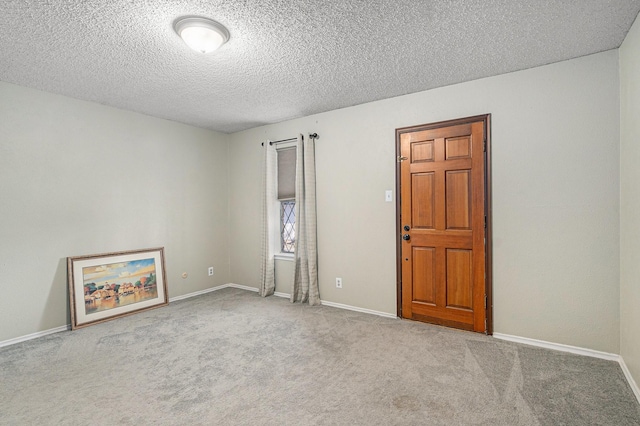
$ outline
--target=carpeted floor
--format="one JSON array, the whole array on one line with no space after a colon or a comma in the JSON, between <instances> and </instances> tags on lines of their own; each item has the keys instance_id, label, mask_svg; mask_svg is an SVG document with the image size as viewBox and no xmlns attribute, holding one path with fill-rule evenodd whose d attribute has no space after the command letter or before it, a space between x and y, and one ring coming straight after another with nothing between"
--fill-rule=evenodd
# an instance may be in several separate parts
<instances>
[{"instance_id":1,"label":"carpeted floor","mask_svg":"<svg viewBox=\"0 0 640 426\"><path fill-rule=\"evenodd\" d=\"M0 425L367 425L640 425L640 408L617 363L500 341L486 336L424 324L378 317L324 306L311 307L275 297L261 299L257 294L237 289L226 289L171 304L166 307L71 332L64 332L0 349Z\"/></svg>"}]
</instances>

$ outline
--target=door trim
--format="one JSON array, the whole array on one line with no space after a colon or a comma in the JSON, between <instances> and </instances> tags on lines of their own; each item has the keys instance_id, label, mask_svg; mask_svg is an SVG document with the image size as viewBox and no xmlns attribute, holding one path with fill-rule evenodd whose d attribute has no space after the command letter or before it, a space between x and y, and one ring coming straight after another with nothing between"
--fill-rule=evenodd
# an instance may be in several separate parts
<instances>
[{"instance_id":1,"label":"door trim","mask_svg":"<svg viewBox=\"0 0 640 426\"><path fill-rule=\"evenodd\" d=\"M484 159L485 165L484 173L485 177L485 199L484 212L486 216L485 245L485 292L487 299L485 312L486 328L486 334L493 335L492 269L492 223L491 146L491 113L463 118L396 129L396 215L396 264L397 286L397 316L402 319L402 250L401 195L400 181L401 173L400 161L401 149L400 136L405 133L409 133L442 127L446 127L483 121L484 125L485 151Z\"/></svg>"}]
</instances>

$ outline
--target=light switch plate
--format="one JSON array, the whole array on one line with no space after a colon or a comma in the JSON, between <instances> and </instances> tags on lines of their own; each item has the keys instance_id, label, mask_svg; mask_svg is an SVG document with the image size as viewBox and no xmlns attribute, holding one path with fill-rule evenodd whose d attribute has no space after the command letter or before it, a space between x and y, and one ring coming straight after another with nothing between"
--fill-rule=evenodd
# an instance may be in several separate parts
<instances>
[{"instance_id":1,"label":"light switch plate","mask_svg":"<svg viewBox=\"0 0 640 426\"><path fill-rule=\"evenodd\" d=\"M385 201L388 202L392 202L393 200L393 191L391 190L386 190L385 193Z\"/></svg>"}]
</instances>

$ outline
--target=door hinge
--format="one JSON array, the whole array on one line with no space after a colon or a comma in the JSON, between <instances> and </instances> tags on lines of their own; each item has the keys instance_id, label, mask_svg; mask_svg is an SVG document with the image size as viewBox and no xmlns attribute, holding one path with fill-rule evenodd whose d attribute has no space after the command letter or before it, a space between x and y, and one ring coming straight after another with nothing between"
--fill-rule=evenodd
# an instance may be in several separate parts
<instances>
[{"instance_id":1,"label":"door hinge","mask_svg":"<svg viewBox=\"0 0 640 426\"><path fill-rule=\"evenodd\" d=\"M486 137L483 142L483 152L486 152L486 148L487 144Z\"/></svg>"},{"instance_id":2,"label":"door hinge","mask_svg":"<svg viewBox=\"0 0 640 426\"><path fill-rule=\"evenodd\" d=\"M488 308L488 298L486 294L485 295L485 310L489 309Z\"/></svg>"},{"instance_id":3,"label":"door hinge","mask_svg":"<svg viewBox=\"0 0 640 426\"><path fill-rule=\"evenodd\" d=\"M404 161L408 159L408 157L400 156L397 157L397 162L401 162Z\"/></svg>"},{"instance_id":4,"label":"door hinge","mask_svg":"<svg viewBox=\"0 0 640 426\"><path fill-rule=\"evenodd\" d=\"M486 230L487 226L487 217L485 214L484 219L484 227Z\"/></svg>"}]
</instances>

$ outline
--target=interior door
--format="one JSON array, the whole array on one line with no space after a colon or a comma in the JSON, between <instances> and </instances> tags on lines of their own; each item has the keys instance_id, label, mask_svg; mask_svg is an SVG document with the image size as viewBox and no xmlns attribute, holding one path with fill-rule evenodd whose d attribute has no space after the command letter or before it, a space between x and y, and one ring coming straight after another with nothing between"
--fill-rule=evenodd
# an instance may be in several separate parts
<instances>
[{"instance_id":1,"label":"interior door","mask_svg":"<svg viewBox=\"0 0 640 426\"><path fill-rule=\"evenodd\" d=\"M488 332L489 291L485 274L487 261L486 234L487 207L486 186L486 141L488 116L483 116L398 130L399 168L399 265L401 270L399 288L401 317L444 325L479 332Z\"/></svg>"}]
</instances>

